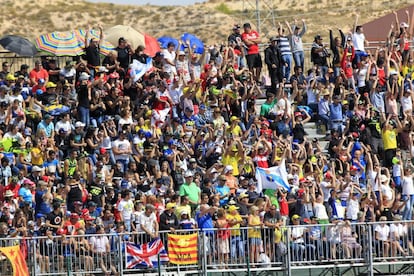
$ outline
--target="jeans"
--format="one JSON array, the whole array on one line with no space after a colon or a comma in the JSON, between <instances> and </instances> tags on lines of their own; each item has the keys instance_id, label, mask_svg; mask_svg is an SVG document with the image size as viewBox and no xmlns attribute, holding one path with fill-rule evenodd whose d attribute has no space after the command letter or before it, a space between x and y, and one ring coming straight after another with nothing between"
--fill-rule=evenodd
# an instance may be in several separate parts
<instances>
[{"instance_id":1,"label":"jeans","mask_svg":"<svg viewBox=\"0 0 414 276\"><path fill-rule=\"evenodd\" d=\"M235 259L238 257L243 258L245 254L244 251L244 243L240 236L232 236L231 239L231 244L230 251L231 259Z\"/></svg>"},{"instance_id":2,"label":"jeans","mask_svg":"<svg viewBox=\"0 0 414 276\"><path fill-rule=\"evenodd\" d=\"M121 172L125 173L128 169L129 159L117 159L116 161L117 163L121 163L123 166L123 171Z\"/></svg>"},{"instance_id":3,"label":"jeans","mask_svg":"<svg viewBox=\"0 0 414 276\"><path fill-rule=\"evenodd\" d=\"M290 54L286 54L288 55L282 55L281 58L283 63L282 70L282 74L283 78L285 78L288 82L290 78L290 74L292 65L292 55Z\"/></svg>"},{"instance_id":4,"label":"jeans","mask_svg":"<svg viewBox=\"0 0 414 276\"><path fill-rule=\"evenodd\" d=\"M78 112L80 117L80 121L86 125L86 127L88 127L90 123L90 112L89 108L84 107L80 106L78 108Z\"/></svg>"},{"instance_id":5,"label":"jeans","mask_svg":"<svg viewBox=\"0 0 414 276\"><path fill-rule=\"evenodd\" d=\"M414 195L403 195L402 199L406 201L406 202L402 217L403 220L411 220L412 216L412 213L414 201Z\"/></svg>"},{"instance_id":6,"label":"jeans","mask_svg":"<svg viewBox=\"0 0 414 276\"><path fill-rule=\"evenodd\" d=\"M303 261L304 254L306 249L305 245L301 243L293 243L291 244L292 250L292 255L293 253L292 260L295 261Z\"/></svg>"},{"instance_id":7,"label":"jeans","mask_svg":"<svg viewBox=\"0 0 414 276\"><path fill-rule=\"evenodd\" d=\"M295 66L300 66L303 70L304 64L304 52L302 51L298 51L293 53L293 57L295 64Z\"/></svg>"},{"instance_id":8,"label":"jeans","mask_svg":"<svg viewBox=\"0 0 414 276\"><path fill-rule=\"evenodd\" d=\"M90 79L89 77L90 81L92 81L94 80L95 72L95 68L89 67L90 75Z\"/></svg>"}]
</instances>

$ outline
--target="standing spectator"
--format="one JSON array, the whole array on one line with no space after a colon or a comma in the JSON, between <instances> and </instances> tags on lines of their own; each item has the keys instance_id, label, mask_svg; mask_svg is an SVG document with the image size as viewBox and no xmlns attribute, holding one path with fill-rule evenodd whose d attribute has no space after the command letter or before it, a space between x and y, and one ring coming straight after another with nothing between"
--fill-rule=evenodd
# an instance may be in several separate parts
<instances>
[{"instance_id":1,"label":"standing spectator","mask_svg":"<svg viewBox=\"0 0 414 276\"><path fill-rule=\"evenodd\" d=\"M262 65L262 61L259 52L259 46L258 46L261 41L260 37L257 31L252 30L250 23L246 23L243 25L244 31L241 36L243 41L247 47L247 53L246 58L248 67L253 77L256 82L260 82L260 77Z\"/></svg>"},{"instance_id":2,"label":"standing spectator","mask_svg":"<svg viewBox=\"0 0 414 276\"><path fill-rule=\"evenodd\" d=\"M121 215L121 219L128 233L131 231L131 224L132 214L134 209L134 205L132 200L131 199L131 192L128 190L124 190L121 194L121 198L122 198L117 207L117 208Z\"/></svg>"},{"instance_id":3,"label":"standing spectator","mask_svg":"<svg viewBox=\"0 0 414 276\"><path fill-rule=\"evenodd\" d=\"M141 231L142 231L144 232L144 236L142 240L142 244L150 241L158 237L159 224L158 224L156 216L154 212L155 211L155 207L151 204L147 204L145 207L145 211L140 214L139 220L140 224L139 224Z\"/></svg>"},{"instance_id":4,"label":"standing spectator","mask_svg":"<svg viewBox=\"0 0 414 276\"><path fill-rule=\"evenodd\" d=\"M99 31L99 40L95 39L97 38L91 38L89 41L89 36L91 29L90 25L86 31L85 38L85 52L86 52L85 56L87 63L87 67L89 70L89 76L90 80L93 80L95 76L95 72L100 65L101 65L100 54L100 44L103 39L103 29L101 25L100 24L98 25Z\"/></svg>"},{"instance_id":5,"label":"standing spectator","mask_svg":"<svg viewBox=\"0 0 414 276\"><path fill-rule=\"evenodd\" d=\"M123 69L123 74L121 75L125 75L128 70L128 67L130 63L131 57L132 53L133 55L132 49L130 45L127 40L123 37L118 38L118 46L114 49L117 53L117 61L119 62L119 66Z\"/></svg>"},{"instance_id":6,"label":"standing spectator","mask_svg":"<svg viewBox=\"0 0 414 276\"><path fill-rule=\"evenodd\" d=\"M280 80L280 75L281 71L280 64L280 58L281 60L279 49L277 45L278 38L276 37L271 37L270 39L270 43L271 43L265 50L265 62L268 68L269 74L271 81L271 90L269 90L273 93L277 93L277 85L279 84Z\"/></svg>"},{"instance_id":7,"label":"standing spectator","mask_svg":"<svg viewBox=\"0 0 414 276\"><path fill-rule=\"evenodd\" d=\"M286 81L290 80L290 76L292 65L292 55L291 46L289 40L289 38L285 35L285 31L279 21L278 34L278 46L281 57L281 70L282 78L287 80Z\"/></svg>"},{"instance_id":8,"label":"standing spectator","mask_svg":"<svg viewBox=\"0 0 414 276\"><path fill-rule=\"evenodd\" d=\"M311 60L318 70L319 70L320 74L319 76L324 78L328 71L328 59L329 54L328 50L323 43L323 39L321 35L316 35L312 44L311 53Z\"/></svg>"},{"instance_id":9,"label":"standing spectator","mask_svg":"<svg viewBox=\"0 0 414 276\"><path fill-rule=\"evenodd\" d=\"M357 25L358 23L359 15L357 14L356 16L354 25L352 30L353 30L352 38L354 49L355 47L355 55L354 64L357 65L360 63L362 53L363 54L365 54L365 46L368 46L369 44L365 37L363 27L362 25Z\"/></svg>"},{"instance_id":10,"label":"standing spectator","mask_svg":"<svg viewBox=\"0 0 414 276\"><path fill-rule=\"evenodd\" d=\"M191 171L187 171L184 176L185 178L185 182L180 186L179 190L179 194L182 198L182 196L187 196L193 211L194 210L196 209L200 199L201 191L199 187L193 182L193 174Z\"/></svg>"},{"instance_id":11,"label":"standing spectator","mask_svg":"<svg viewBox=\"0 0 414 276\"><path fill-rule=\"evenodd\" d=\"M175 203L169 203L168 202L164 211L160 216L160 220L159 227L161 231L168 231L175 232L175 230L177 230L179 226L179 222L177 217L174 212L175 208Z\"/></svg>"},{"instance_id":12,"label":"standing spectator","mask_svg":"<svg viewBox=\"0 0 414 276\"><path fill-rule=\"evenodd\" d=\"M290 39L293 56L294 61L296 67L300 67L304 70L304 58L305 58L302 39L307 30L307 27L303 18L302 21L302 27L301 29L298 25L296 18L293 26L291 26L286 20L285 24L286 23L288 30L290 34Z\"/></svg>"}]
</instances>

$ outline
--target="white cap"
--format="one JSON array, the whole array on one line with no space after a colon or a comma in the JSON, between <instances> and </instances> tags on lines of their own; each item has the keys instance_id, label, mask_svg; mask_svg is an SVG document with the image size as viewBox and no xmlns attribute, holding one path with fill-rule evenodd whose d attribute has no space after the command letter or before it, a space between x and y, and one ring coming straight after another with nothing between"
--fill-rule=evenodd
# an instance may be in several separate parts
<instances>
[{"instance_id":1,"label":"white cap","mask_svg":"<svg viewBox=\"0 0 414 276\"><path fill-rule=\"evenodd\" d=\"M408 28L409 26L406 22L402 22L401 24L400 22L400 27L403 28Z\"/></svg>"},{"instance_id":2,"label":"white cap","mask_svg":"<svg viewBox=\"0 0 414 276\"><path fill-rule=\"evenodd\" d=\"M186 55L184 51L179 51L178 56L182 55Z\"/></svg>"},{"instance_id":3,"label":"white cap","mask_svg":"<svg viewBox=\"0 0 414 276\"><path fill-rule=\"evenodd\" d=\"M78 120L75 124L75 128L81 127L85 127L85 124L79 121Z\"/></svg>"},{"instance_id":4,"label":"white cap","mask_svg":"<svg viewBox=\"0 0 414 276\"><path fill-rule=\"evenodd\" d=\"M100 66L98 70L100 72L108 72L108 69L104 66Z\"/></svg>"},{"instance_id":5,"label":"white cap","mask_svg":"<svg viewBox=\"0 0 414 276\"><path fill-rule=\"evenodd\" d=\"M193 173L190 171L186 171L184 175L184 177L189 177L193 176Z\"/></svg>"}]
</instances>

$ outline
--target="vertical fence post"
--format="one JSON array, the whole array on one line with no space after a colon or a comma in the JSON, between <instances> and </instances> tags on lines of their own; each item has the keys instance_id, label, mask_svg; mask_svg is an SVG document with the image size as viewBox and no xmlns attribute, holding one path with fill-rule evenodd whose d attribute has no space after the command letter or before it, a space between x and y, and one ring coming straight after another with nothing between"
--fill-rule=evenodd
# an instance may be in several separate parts
<instances>
[{"instance_id":1,"label":"vertical fence post","mask_svg":"<svg viewBox=\"0 0 414 276\"><path fill-rule=\"evenodd\" d=\"M125 246L125 250L122 250L122 236L120 235L118 235L118 241L117 246L118 248L118 252L120 252L119 257L119 262L118 266L119 272L121 276L123 275L123 263L125 259L126 261L126 251L125 253L126 248ZM116 253L115 256L117 255Z\"/></svg>"},{"instance_id":2,"label":"vertical fence post","mask_svg":"<svg viewBox=\"0 0 414 276\"><path fill-rule=\"evenodd\" d=\"M372 238L373 234L372 227L374 227L374 224L367 224L368 228L368 244L369 242L368 251L368 255L367 253L368 261L368 269L369 275L373 276L374 275L374 271L373 262L374 262L373 257L373 251L375 250L375 246L373 249L373 240Z\"/></svg>"},{"instance_id":3,"label":"vertical fence post","mask_svg":"<svg viewBox=\"0 0 414 276\"><path fill-rule=\"evenodd\" d=\"M36 250L37 240L36 242L36 237L31 238L33 239L28 240L28 247L30 244L30 247L33 252L33 254L31 254L27 257L27 261L31 260L30 259L30 257L33 261L33 266L32 271L33 275L36 275L37 271L37 265ZM41 271L40 268L39 266L39 271ZM45 264L48 265L50 264Z\"/></svg>"},{"instance_id":4,"label":"vertical fence post","mask_svg":"<svg viewBox=\"0 0 414 276\"><path fill-rule=\"evenodd\" d=\"M285 257L286 266L285 273L287 270L287 275L292 275L291 270L291 253L290 238L290 234L291 228L289 227L288 226L284 234L286 238L286 241L287 253Z\"/></svg>"},{"instance_id":5,"label":"vertical fence post","mask_svg":"<svg viewBox=\"0 0 414 276\"><path fill-rule=\"evenodd\" d=\"M203 275L206 276L207 276L207 253L205 239L205 232L203 231L201 231L201 238L203 254ZM211 253L210 251L209 253Z\"/></svg>"}]
</instances>

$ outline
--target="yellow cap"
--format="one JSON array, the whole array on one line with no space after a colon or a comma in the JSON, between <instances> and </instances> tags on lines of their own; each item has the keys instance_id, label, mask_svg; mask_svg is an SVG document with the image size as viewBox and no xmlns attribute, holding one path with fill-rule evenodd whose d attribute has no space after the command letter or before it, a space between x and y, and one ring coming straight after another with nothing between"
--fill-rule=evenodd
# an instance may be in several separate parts
<instances>
[{"instance_id":1,"label":"yellow cap","mask_svg":"<svg viewBox=\"0 0 414 276\"><path fill-rule=\"evenodd\" d=\"M49 88L54 88L58 86L54 83L52 82L51 82L47 82L46 86L44 87Z\"/></svg>"},{"instance_id":2,"label":"yellow cap","mask_svg":"<svg viewBox=\"0 0 414 276\"><path fill-rule=\"evenodd\" d=\"M6 80L9 81L15 81L16 79L16 77L11 73L10 73L6 75Z\"/></svg>"}]
</instances>

